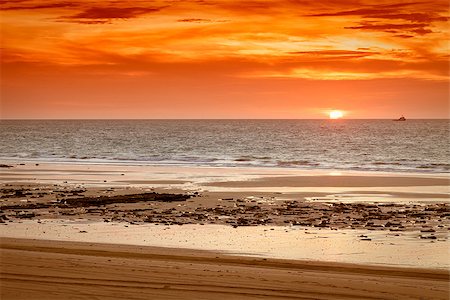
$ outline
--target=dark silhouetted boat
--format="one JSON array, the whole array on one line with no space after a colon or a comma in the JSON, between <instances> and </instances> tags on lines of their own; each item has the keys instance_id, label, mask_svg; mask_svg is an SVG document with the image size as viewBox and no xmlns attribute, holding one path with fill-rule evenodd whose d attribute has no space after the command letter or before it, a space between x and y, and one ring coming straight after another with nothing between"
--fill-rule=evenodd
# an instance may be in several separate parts
<instances>
[{"instance_id":1,"label":"dark silhouetted boat","mask_svg":"<svg viewBox=\"0 0 450 300\"><path fill-rule=\"evenodd\" d=\"M406 121L406 118L403 116L402 116L398 119L392 120L395 121Z\"/></svg>"}]
</instances>

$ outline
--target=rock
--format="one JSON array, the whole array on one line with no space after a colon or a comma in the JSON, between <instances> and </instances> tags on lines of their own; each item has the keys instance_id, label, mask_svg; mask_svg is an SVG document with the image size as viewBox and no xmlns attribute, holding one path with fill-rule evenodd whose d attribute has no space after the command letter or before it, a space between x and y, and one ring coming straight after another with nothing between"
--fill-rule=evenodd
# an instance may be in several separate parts
<instances>
[{"instance_id":1,"label":"rock","mask_svg":"<svg viewBox=\"0 0 450 300\"><path fill-rule=\"evenodd\" d=\"M321 220L323 221L319 224L315 224L314 227L323 227L321 228L325 227L329 227L329 222L326 220Z\"/></svg>"},{"instance_id":2,"label":"rock","mask_svg":"<svg viewBox=\"0 0 450 300\"><path fill-rule=\"evenodd\" d=\"M22 219L30 219L36 216L36 214L32 212L29 213L24 211L21 211L16 213L16 217Z\"/></svg>"},{"instance_id":3,"label":"rock","mask_svg":"<svg viewBox=\"0 0 450 300\"><path fill-rule=\"evenodd\" d=\"M435 230L431 228L427 229L423 229L419 231L422 232L427 233L431 233L435 232Z\"/></svg>"},{"instance_id":4,"label":"rock","mask_svg":"<svg viewBox=\"0 0 450 300\"><path fill-rule=\"evenodd\" d=\"M421 235L420 238L423 239L430 239L434 240L438 238L437 237L433 235L427 236L425 236Z\"/></svg>"}]
</instances>

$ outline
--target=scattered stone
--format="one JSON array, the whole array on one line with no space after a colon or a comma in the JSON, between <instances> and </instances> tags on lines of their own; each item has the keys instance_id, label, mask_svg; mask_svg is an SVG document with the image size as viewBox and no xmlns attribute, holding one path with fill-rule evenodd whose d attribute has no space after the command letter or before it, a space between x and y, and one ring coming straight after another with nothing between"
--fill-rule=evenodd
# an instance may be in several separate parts
<instances>
[{"instance_id":1,"label":"scattered stone","mask_svg":"<svg viewBox=\"0 0 450 300\"><path fill-rule=\"evenodd\" d=\"M93 196L89 189L88 197L83 194L88 190L80 186L52 185L46 189L22 186L18 188L12 188L5 184L0 191L0 211L11 220L34 217L23 213L19 217L17 212L35 213L40 215L79 216L110 222L145 223L172 225L195 224L227 224L235 228L243 226L272 225L270 226L285 225L336 229L347 228L372 230L409 231L420 231L424 233L440 233L449 229L447 223L450 216L450 204L442 203L438 204L434 203L418 205L401 204L330 203L295 201L273 201L271 197L223 198L224 202L209 203L200 199L189 199L201 194L193 191L184 195L162 194L151 192L123 195L113 195L122 189L105 188L99 191L101 196ZM169 204L176 201L183 204ZM367 235L358 238L368 239Z\"/></svg>"},{"instance_id":2,"label":"scattered stone","mask_svg":"<svg viewBox=\"0 0 450 300\"><path fill-rule=\"evenodd\" d=\"M419 231L421 232L427 233L431 233L435 232L435 230L430 228L431 229L423 229Z\"/></svg>"},{"instance_id":3,"label":"scattered stone","mask_svg":"<svg viewBox=\"0 0 450 300\"><path fill-rule=\"evenodd\" d=\"M438 238L437 237L433 235L427 236L420 235L420 238L423 239L430 239L434 240Z\"/></svg>"}]
</instances>

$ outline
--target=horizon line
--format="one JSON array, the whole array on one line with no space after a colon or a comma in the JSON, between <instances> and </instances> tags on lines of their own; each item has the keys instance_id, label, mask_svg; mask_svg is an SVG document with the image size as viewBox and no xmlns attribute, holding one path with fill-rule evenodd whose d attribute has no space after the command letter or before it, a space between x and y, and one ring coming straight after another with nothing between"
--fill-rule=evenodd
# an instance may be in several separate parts
<instances>
[{"instance_id":1,"label":"horizon line","mask_svg":"<svg viewBox=\"0 0 450 300\"><path fill-rule=\"evenodd\" d=\"M129 120L127 121L136 120L199 120L328 120L332 121L347 120L398 120L395 118L341 118L337 119L323 118L0 118L0 121L67 121L71 121L81 120L79 121L88 120ZM408 118L405 120L450 120L450 116L449 118Z\"/></svg>"}]
</instances>

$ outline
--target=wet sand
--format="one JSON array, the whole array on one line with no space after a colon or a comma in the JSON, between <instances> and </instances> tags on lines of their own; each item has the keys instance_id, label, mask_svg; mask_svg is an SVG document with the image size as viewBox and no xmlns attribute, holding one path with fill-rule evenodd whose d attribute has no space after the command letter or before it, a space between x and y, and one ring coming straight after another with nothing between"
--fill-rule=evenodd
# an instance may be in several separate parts
<instances>
[{"instance_id":1,"label":"wet sand","mask_svg":"<svg viewBox=\"0 0 450 300\"><path fill-rule=\"evenodd\" d=\"M387 187L410 186L448 186L450 183L450 179L446 178L407 177L403 177L398 175L392 176L373 176L369 175L363 176L353 176L343 175L339 176L319 175L314 176L293 176L265 177L254 180L240 181L229 181L208 183L207 186L232 187L274 187Z\"/></svg>"},{"instance_id":2,"label":"wet sand","mask_svg":"<svg viewBox=\"0 0 450 300\"><path fill-rule=\"evenodd\" d=\"M128 187L124 188L114 187L106 188L63 185L15 184L0 184L0 223L6 224L28 219L40 220L51 219L74 220L80 218L92 221L115 222L126 222L132 224L157 224L164 225L213 224L230 225L234 227L264 225L291 226L302 226L314 228L341 229L360 229L385 231L398 233L416 231L421 239L428 239L436 241L446 240L449 229L450 203L432 201L426 201L418 197L415 202L393 202L393 197L388 201L376 202L387 196L368 197L373 201L352 202L348 200L349 196L337 195L332 196L322 193L301 193L227 192L205 192L160 189L136 187L132 188ZM367 198L367 195L353 196L354 199Z\"/></svg>"},{"instance_id":3,"label":"wet sand","mask_svg":"<svg viewBox=\"0 0 450 300\"><path fill-rule=\"evenodd\" d=\"M262 299L447 299L449 291L449 275L447 271L407 269L331 263L310 262L241 257L233 257L213 252L132 246L10 239L3 238L1 244L2 270L1 274L2 286L1 293L2 299L66 299L71 297L78 299Z\"/></svg>"}]
</instances>

